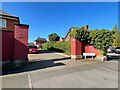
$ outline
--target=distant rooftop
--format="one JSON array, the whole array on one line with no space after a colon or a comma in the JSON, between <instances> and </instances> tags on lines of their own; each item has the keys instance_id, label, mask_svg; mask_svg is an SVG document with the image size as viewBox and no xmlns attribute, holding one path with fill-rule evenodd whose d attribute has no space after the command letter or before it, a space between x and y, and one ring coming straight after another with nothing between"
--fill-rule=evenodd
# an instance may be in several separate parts
<instances>
[{"instance_id":1,"label":"distant rooftop","mask_svg":"<svg viewBox=\"0 0 120 90\"><path fill-rule=\"evenodd\" d=\"M39 37L34 41L47 41L45 38L41 38Z\"/></svg>"}]
</instances>

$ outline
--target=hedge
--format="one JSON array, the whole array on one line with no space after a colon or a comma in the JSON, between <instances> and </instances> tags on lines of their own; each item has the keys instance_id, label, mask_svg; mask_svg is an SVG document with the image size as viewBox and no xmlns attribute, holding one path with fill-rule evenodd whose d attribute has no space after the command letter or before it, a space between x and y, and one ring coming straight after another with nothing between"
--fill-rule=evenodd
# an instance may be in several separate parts
<instances>
[{"instance_id":1,"label":"hedge","mask_svg":"<svg viewBox=\"0 0 120 90\"><path fill-rule=\"evenodd\" d=\"M60 41L56 42L50 41L52 42L47 42L41 45L41 49L53 51L60 52L68 54L70 54L71 46L70 48L71 44L70 46L70 41L64 42L58 42Z\"/></svg>"}]
</instances>

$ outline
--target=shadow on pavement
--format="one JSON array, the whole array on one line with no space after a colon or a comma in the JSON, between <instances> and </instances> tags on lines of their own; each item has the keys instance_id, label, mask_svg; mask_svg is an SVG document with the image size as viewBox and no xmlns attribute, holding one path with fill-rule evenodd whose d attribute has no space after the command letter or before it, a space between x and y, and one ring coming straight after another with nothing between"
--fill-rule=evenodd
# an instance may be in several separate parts
<instances>
[{"instance_id":1,"label":"shadow on pavement","mask_svg":"<svg viewBox=\"0 0 120 90\"><path fill-rule=\"evenodd\" d=\"M61 66L65 65L65 64L60 62L54 63L55 61L64 60L70 59L70 57L66 57L68 58L61 58L46 60L36 60L29 62L29 64L23 67L19 68L9 69L10 70L7 69L2 71L2 75L11 74L19 73L24 72L36 70L41 69L52 67Z\"/></svg>"}]
</instances>

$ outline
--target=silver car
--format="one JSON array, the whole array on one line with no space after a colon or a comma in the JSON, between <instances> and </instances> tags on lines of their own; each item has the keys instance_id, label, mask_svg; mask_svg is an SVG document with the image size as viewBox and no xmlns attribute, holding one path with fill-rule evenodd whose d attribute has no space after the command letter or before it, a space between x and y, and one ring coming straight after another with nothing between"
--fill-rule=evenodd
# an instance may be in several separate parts
<instances>
[{"instance_id":1,"label":"silver car","mask_svg":"<svg viewBox=\"0 0 120 90\"><path fill-rule=\"evenodd\" d=\"M115 53L119 54L120 52L120 47L116 47L115 49Z\"/></svg>"},{"instance_id":2,"label":"silver car","mask_svg":"<svg viewBox=\"0 0 120 90\"><path fill-rule=\"evenodd\" d=\"M108 53L114 53L115 51L115 47L110 46L107 50Z\"/></svg>"}]
</instances>

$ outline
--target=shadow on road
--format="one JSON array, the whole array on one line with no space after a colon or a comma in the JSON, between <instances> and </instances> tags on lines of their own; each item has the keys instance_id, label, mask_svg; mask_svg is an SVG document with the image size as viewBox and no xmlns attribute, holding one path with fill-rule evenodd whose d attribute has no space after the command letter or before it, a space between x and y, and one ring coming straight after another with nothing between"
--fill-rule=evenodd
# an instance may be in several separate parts
<instances>
[{"instance_id":1,"label":"shadow on road","mask_svg":"<svg viewBox=\"0 0 120 90\"><path fill-rule=\"evenodd\" d=\"M28 53L31 54L39 54L50 53L55 53L53 51L45 50L38 50L38 53Z\"/></svg>"},{"instance_id":2,"label":"shadow on road","mask_svg":"<svg viewBox=\"0 0 120 90\"><path fill-rule=\"evenodd\" d=\"M41 54L48 53L54 53L52 51L44 50L39 50L40 55Z\"/></svg>"},{"instance_id":3,"label":"shadow on road","mask_svg":"<svg viewBox=\"0 0 120 90\"><path fill-rule=\"evenodd\" d=\"M7 69L2 71L2 75L11 74L19 73L24 72L36 70L41 69L52 67L61 66L66 65L63 63L59 62L55 63L55 61L58 61L70 59L70 57L66 57L68 58L60 58L54 59L44 60L40 60L36 59L38 60L34 60L30 62L29 63L29 64L23 67L19 68L9 69L10 70Z\"/></svg>"}]
</instances>

